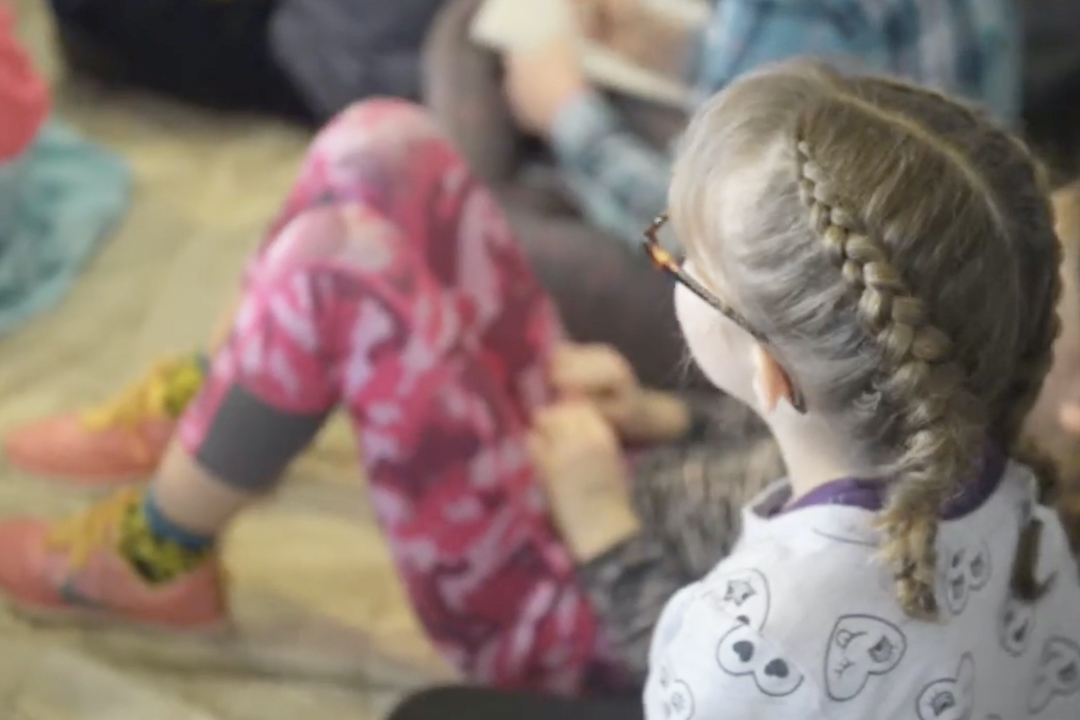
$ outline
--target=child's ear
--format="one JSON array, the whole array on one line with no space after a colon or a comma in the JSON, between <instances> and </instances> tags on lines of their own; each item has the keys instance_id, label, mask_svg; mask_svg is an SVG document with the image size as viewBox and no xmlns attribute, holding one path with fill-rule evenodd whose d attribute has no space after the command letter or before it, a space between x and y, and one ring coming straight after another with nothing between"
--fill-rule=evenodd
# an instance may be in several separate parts
<instances>
[{"instance_id":1,"label":"child's ear","mask_svg":"<svg viewBox=\"0 0 1080 720\"><path fill-rule=\"evenodd\" d=\"M753 382L754 390L761 408L766 413L771 413L782 399L792 403L794 395L791 383L785 372L778 362L760 345L755 344L752 351L754 372Z\"/></svg>"}]
</instances>

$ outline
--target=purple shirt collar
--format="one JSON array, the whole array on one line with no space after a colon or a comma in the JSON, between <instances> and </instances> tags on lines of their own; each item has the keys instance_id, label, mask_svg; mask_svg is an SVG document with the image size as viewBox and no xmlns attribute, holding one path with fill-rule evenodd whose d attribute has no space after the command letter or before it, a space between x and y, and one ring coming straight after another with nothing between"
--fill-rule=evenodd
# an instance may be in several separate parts
<instances>
[{"instance_id":1,"label":"purple shirt collar","mask_svg":"<svg viewBox=\"0 0 1080 720\"><path fill-rule=\"evenodd\" d=\"M843 478L820 486L796 501L771 513L773 517L808 507L823 505L842 505L876 512L883 508L888 484L880 479ZM942 508L942 520L955 520L976 510L997 490L1003 477L1007 459L1005 455L995 443L988 443L979 474L972 481L965 484Z\"/></svg>"}]
</instances>

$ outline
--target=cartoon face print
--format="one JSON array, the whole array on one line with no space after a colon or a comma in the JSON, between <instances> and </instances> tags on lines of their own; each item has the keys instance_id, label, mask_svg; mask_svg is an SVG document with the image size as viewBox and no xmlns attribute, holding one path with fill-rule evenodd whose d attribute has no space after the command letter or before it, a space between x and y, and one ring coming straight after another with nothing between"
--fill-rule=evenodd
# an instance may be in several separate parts
<instances>
[{"instance_id":1,"label":"cartoon face print","mask_svg":"<svg viewBox=\"0 0 1080 720\"><path fill-rule=\"evenodd\" d=\"M965 653L961 658L955 676L935 681L926 686L920 693L916 702L918 716L920 720L971 720L974 704L975 665L971 653Z\"/></svg>"},{"instance_id":2,"label":"cartoon face print","mask_svg":"<svg viewBox=\"0 0 1080 720\"><path fill-rule=\"evenodd\" d=\"M792 663L780 656L764 642L756 630L745 624L740 623L733 628L721 639L717 651L717 660L721 668L730 675L737 677L752 677L757 687L762 693L771 697L780 697L789 695L796 691L803 682L804 676Z\"/></svg>"},{"instance_id":3,"label":"cartoon face print","mask_svg":"<svg viewBox=\"0 0 1080 720\"><path fill-rule=\"evenodd\" d=\"M946 605L953 615L959 615L966 607L971 594L985 587L991 575L991 563L989 550L985 542L975 547L954 549L944 554L941 575L941 589Z\"/></svg>"},{"instance_id":4,"label":"cartoon face print","mask_svg":"<svg viewBox=\"0 0 1080 720\"><path fill-rule=\"evenodd\" d=\"M661 669L659 675L659 697L665 720L691 720L694 714L695 704L692 692L688 684L673 677L669 667L665 665Z\"/></svg>"},{"instance_id":5,"label":"cartoon face print","mask_svg":"<svg viewBox=\"0 0 1080 720\"><path fill-rule=\"evenodd\" d=\"M831 634L825 658L825 685L829 696L832 700L840 702L853 699L862 691L872 676L886 675L898 665L906 650L906 637L896 626L882 619L865 615L845 615L838 620Z\"/></svg>"},{"instance_id":6,"label":"cartoon face print","mask_svg":"<svg viewBox=\"0 0 1080 720\"><path fill-rule=\"evenodd\" d=\"M1080 648L1075 641L1060 637L1052 637L1044 645L1028 705L1032 714L1039 714L1048 707L1056 697L1067 697L1080 692Z\"/></svg>"},{"instance_id":7,"label":"cartoon face print","mask_svg":"<svg viewBox=\"0 0 1080 720\"><path fill-rule=\"evenodd\" d=\"M1018 657L1024 654L1028 648L1035 621L1035 613L1033 604L1023 602L1010 595L1006 597L998 618L998 636L1001 646L1011 655Z\"/></svg>"},{"instance_id":8,"label":"cartoon face print","mask_svg":"<svg viewBox=\"0 0 1080 720\"><path fill-rule=\"evenodd\" d=\"M770 593L767 580L761 572L751 569L747 569L722 575L708 581L709 589L704 593L704 597L714 609L737 619L742 623L756 630L762 629L768 616L770 604Z\"/></svg>"}]
</instances>

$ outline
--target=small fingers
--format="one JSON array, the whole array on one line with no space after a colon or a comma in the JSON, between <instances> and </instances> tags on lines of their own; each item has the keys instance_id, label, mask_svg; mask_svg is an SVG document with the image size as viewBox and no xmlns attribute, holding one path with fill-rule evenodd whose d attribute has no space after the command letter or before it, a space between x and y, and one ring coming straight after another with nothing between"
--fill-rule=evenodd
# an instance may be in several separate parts
<instances>
[{"instance_id":1,"label":"small fingers","mask_svg":"<svg viewBox=\"0 0 1080 720\"><path fill-rule=\"evenodd\" d=\"M620 353L610 346L599 344L565 346L553 354L549 370L551 382L560 392L569 393L599 394L612 393L636 384L636 377L629 363Z\"/></svg>"},{"instance_id":2,"label":"small fingers","mask_svg":"<svg viewBox=\"0 0 1080 720\"><path fill-rule=\"evenodd\" d=\"M580 399L564 399L540 409L536 414L534 422L541 429L550 429L569 424L582 412L581 407L588 407L588 402Z\"/></svg>"},{"instance_id":3,"label":"small fingers","mask_svg":"<svg viewBox=\"0 0 1080 720\"><path fill-rule=\"evenodd\" d=\"M531 458L540 471L544 473L549 462L550 454L550 441L541 433L534 431L526 435L526 445Z\"/></svg>"},{"instance_id":4,"label":"small fingers","mask_svg":"<svg viewBox=\"0 0 1080 720\"><path fill-rule=\"evenodd\" d=\"M606 17L606 3L602 0L571 0L571 4L578 29L583 36L592 39L599 39L605 33Z\"/></svg>"},{"instance_id":5,"label":"small fingers","mask_svg":"<svg viewBox=\"0 0 1080 720\"><path fill-rule=\"evenodd\" d=\"M610 431L608 424L595 404L587 400L575 399L566 399L542 409L534 416L534 430L550 439L567 437L573 440L584 437L590 438Z\"/></svg>"}]
</instances>

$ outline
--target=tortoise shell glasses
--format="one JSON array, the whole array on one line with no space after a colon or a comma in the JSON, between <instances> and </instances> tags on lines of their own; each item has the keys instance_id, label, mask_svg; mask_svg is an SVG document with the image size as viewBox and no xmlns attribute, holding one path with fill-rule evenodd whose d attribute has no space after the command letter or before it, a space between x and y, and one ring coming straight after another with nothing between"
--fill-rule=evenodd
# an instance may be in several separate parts
<instances>
[{"instance_id":1,"label":"tortoise shell glasses","mask_svg":"<svg viewBox=\"0 0 1080 720\"><path fill-rule=\"evenodd\" d=\"M757 329L743 316L683 269L682 264L660 244L659 234L670 218L665 212L656 218L645 232L645 249L652 263L660 270L669 275L714 309L718 311L748 333L760 344L770 347L774 347L766 335ZM783 372L791 390L791 404L800 413L806 413L805 398L795 385L789 374L785 368Z\"/></svg>"}]
</instances>

